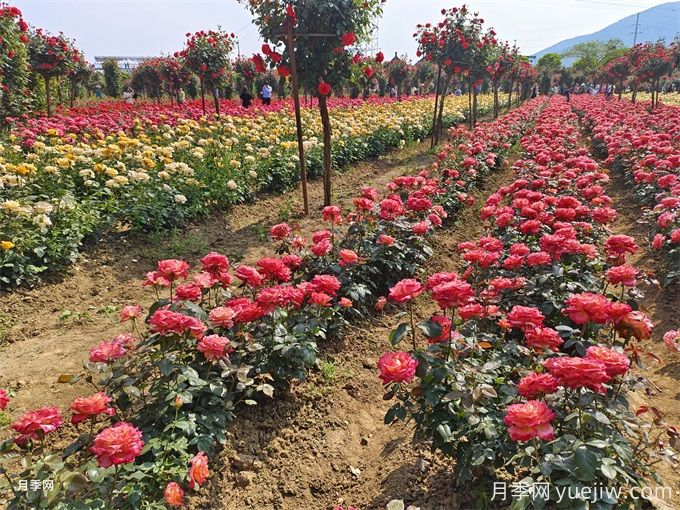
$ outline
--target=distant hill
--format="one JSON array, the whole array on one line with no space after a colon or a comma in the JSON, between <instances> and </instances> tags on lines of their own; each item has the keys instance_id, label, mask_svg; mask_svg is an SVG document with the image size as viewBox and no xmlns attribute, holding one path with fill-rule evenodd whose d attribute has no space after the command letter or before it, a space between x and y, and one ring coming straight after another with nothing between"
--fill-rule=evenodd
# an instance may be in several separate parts
<instances>
[{"instance_id":1,"label":"distant hill","mask_svg":"<svg viewBox=\"0 0 680 510\"><path fill-rule=\"evenodd\" d=\"M680 33L680 1L662 4L640 12L637 42L654 42L660 39L670 42ZM562 41L536 53L536 60L546 53L563 53L576 44L595 40L606 41L619 38L627 46L633 46L636 18L635 13L592 34L579 36ZM565 65L570 65L570 59L564 59Z\"/></svg>"}]
</instances>

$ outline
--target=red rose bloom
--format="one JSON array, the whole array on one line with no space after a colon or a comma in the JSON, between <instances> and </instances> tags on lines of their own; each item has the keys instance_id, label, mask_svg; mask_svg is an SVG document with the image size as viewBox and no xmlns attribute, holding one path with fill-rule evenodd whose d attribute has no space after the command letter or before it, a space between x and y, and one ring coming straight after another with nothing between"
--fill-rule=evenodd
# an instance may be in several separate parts
<instances>
[{"instance_id":1,"label":"red rose bloom","mask_svg":"<svg viewBox=\"0 0 680 510\"><path fill-rule=\"evenodd\" d=\"M169 281L173 281L180 278L186 278L188 274L189 264L185 261L174 259L163 260L157 262L157 273L158 274Z\"/></svg>"},{"instance_id":2,"label":"red rose bloom","mask_svg":"<svg viewBox=\"0 0 680 510\"><path fill-rule=\"evenodd\" d=\"M228 259L225 255L216 252L212 252L202 258L201 260L204 271L212 275L217 279L219 275L227 272L230 267L230 263Z\"/></svg>"},{"instance_id":3,"label":"red rose bloom","mask_svg":"<svg viewBox=\"0 0 680 510\"><path fill-rule=\"evenodd\" d=\"M210 336L205 336L198 342L197 349L204 354L205 358L209 360L215 360L224 357L227 353L226 348L230 342L228 338L217 335L208 335Z\"/></svg>"},{"instance_id":4,"label":"red rose bloom","mask_svg":"<svg viewBox=\"0 0 680 510\"><path fill-rule=\"evenodd\" d=\"M441 328L441 332L438 336L434 337L427 337L428 342L433 343L448 342L451 336L451 320L444 316L440 315L433 315L430 319L430 321L436 323Z\"/></svg>"},{"instance_id":5,"label":"red rose bloom","mask_svg":"<svg viewBox=\"0 0 680 510\"><path fill-rule=\"evenodd\" d=\"M358 255L352 250L344 249L339 251L339 265L342 266L350 265L356 263L358 260Z\"/></svg>"},{"instance_id":6,"label":"red rose bloom","mask_svg":"<svg viewBox=\"0 0 680 510\"><path fill-rule=\"evenodd\" d=\"M599 324L603 324L607 322L609 318L610 303L606 296L600 294L586 293L574 294L566 300L567 307L564 311L573 323L581 325L591 322Z\"/></svg>"},{"instance_id":7,"label":"red rose bloom","mask_svg":"<svg viewBox=\"0 0 680 510\"><path fill-rule=\"evenodd\" d=\"M323 292L332 296L335 296L341 285L340 281L336 277L332 275L315 275L312 279L310 283L312 289L318 292Z\"/></svg>"},{"instance_id":8,"label":"red rose bloom","mask_svg":"<svg viewBox=\"0 0 680 510\"><path fill-rule=\"evenodd\" d=\"M164 336L175 335L183 335L187 333L196 338L200 338L207 328L199 319L166 309L158 309L152 316L149 321L151 331Z\"/></svg>"},{"instance_id":9,"label":"red rose bloom","mask_svg":"<svg viewBox=\"0 0 680 510\"><path fill-rule=\"evenodd\" d=\"M546 327L537 327L535 328L529 328L525 330L525 342L527 346L539 349L547 348L556 352L564 342L556 330Z\"/></svg>"},{"instance_id":10,"label":"red rose bloom","mask_svg":"<svg viewBox=\"0 0 680 510\"><path fill-rule=\"evenodd\" d=\"M349 46L355 43L356 41L356 35L352 32L347 32L341 36L341 42L342 46Z\"/></svg>"},{"instance_id":11,"label":"red rose bloom","mask_svg":"<svg viewBox=\"0 0 680 510\"><path fill-rule=\"evenodd\" d=\"M522 378L517 385L518 393L522 396L529 399L533 399L543 395L551 394L557 391L558 383L554 376L548 373L541 373L532 372L532 373Z\"/></svg>"},{"instance_id":12,"label":"red rose bloom","mask_svg":"<svg viewBox=\"0 0 680 510\"><path fill-rule=\"evenodd\" d=\"M611 235L605 243L605 250L610 257L614 258L618 258L628 253L634 254L638 249L635 239L629 236L623 235Z\"/></svg>"},{"instance_id":13,"label":"red rose bloom","mask_svg":"<svg viewBox=\"0 0 680 510\"><path fill-rule=\"evenodd\" d=\"M508 431L512 440L517 441L528 441L534 438L538 438L547 441L552 440L555 436L554 431L550 423L556 414L543 402L531 400L526 403L510 405L507 409L504 422L509 427Z\"/></svg>"},{"instance_id":14,"label":"red rose bloom","mask_svg":"<svg viewBox=\"0 0 680 510\"><path fill-rule=\"evenodd\" d=\"M650 339L654 324L644 312L638 311L631 311L616 324L616 328L620 335L627 337L632 336L639 340Z\"/></svg>"},{"instance_id":15,"label":"red rose bloom","mask_svg":"<svg viewBox=\"0 0 680 510\"><path fill-rule=\"evenodd\" d=\"M475 297L473 287L464 280L455 279L450 281L441 283L437 285L431 290L432 298L437 302L441 309L458 308L473 302Z\"/></svg>"},{"instance_id":16,"label":"red rose bloom","mask_svg":"<svg viewBox=\"0 0 680 510\"><path fill-rule=\"evenodd\" d=\"M253 287L257 287L263 284L264 280L264 276L258 272L255 268L245 265L241 265L236 269L235 274L236 277L245 283Z\"/></svg>"},{"instance_id":17,"label":"red rose bloom","mask_svg":"<svg viewBox=\"0 0 680 510\"><path fill-rule=\"evenodd\" d=\"M378 363L378 367L380 371L380 377L384 384L395 383L410 383L413 379L419 362L408 353L401 351L395 352L388 352L382 355Z\"/></svg>"},{"instance_id":18,"label":"red rose bloom","mask_svg":"<svg viewBox=\"0 0 680 510\"><path fill-rule=\"evenodd\" d=\"M507 317L512 327L524 329L527 328L532 329L541 326L545 318L543 314L536 307L528 307L516 305L511 310Z\"/></svg>"},{"instance_id":19,"label":"red rose bloom","mask_svg":"<svg viewBox=\"0 0 680 510\"><path fill-rule=\"evenodd\" d=\"M605 364L601 360L573 357L555 357L545 360L544 365L557 380L559 384L569 388L577 389L585 387L599 393L605 393L603 383L609 381L610 377L607 373Z\"/></svg>"},{"instance_id":20,"label":"red rose bloom","mask_svg":"<svg viewBox=\"0 0 680 510\"><path fill-rule=\"evenodd\" d=\"M175 482L169 482L166 487L164 493L164 499L167 504L172 507L176 508L180 508L183 506L184 502L183 498L184 492L180 486Z\"/></svg>"},{"instance_id":21,"label":"red rose bloom","mask_svg":"<svg viewBox=\"0 0 680 510\"><path fill-rule=\"evenodd\" d=\"M192 489L197 485L202 485L206 480L209 474L208 465L208 459L205 453L201 451L190 460L189 478L190 478L189 488Z\"/></svg>"},{"instance_id":22,"label":"red rose bloom","mask_svg":"<svg viewBox=\"0 0 680 510\"><path fill-rule=\"evenodd\" d=\"M291 235L292 231L291 227L286 223L282 223L273 226L270 231L271 237L277 240L285 239Z\"/></svg>"},{"instance_id":23,"label":"red rose bloom","mask_svg":"<svg viewBox=\"0 0 680 510\"><path fill-rule=\"evenodd\" d=\"M400 303L406 302L416 298L422 293L423 287L417 280L411 279L404 279L397 283L397 284L390 288L389 298L393 301Z\"/></svg>"},{"instance_id":24,"label":"red rose bloom","mask_svg":"<svg viewBox=\"0 0 680 510\"><path fill-rule=\"evenodd\" d=\"M620 266L615 266L607 270L606 274L608 282L614 285L620 284L624 286L632 287L636 285L637 281L636 280L638 273L637 269L629 265L618 265Z\"/></svg>"},{"instance_id":25,"label":"red rose bloom","mask_svg":"<svg viewBox=\"0 0 680 510\"><path fill-rule=\"evenodd\" d=\"M106 414L112 417L115 413L115 409L108 406L112 399L102 391L88 397L82 397L78 398L71 403L70 408L73 413L71 421L74 425L79 423L89 418L102 414Z\"/></svg>"},{"instance_id":26,"label":"red rose bloom","mask_svg":"<svg viewBox=\"0 0 680 510\"><path fill-rule=\"evenodd\" d=\"M125 346L120 342L114 339L110 341L104 341L94 347L90 351L89 360L94 363L108 363L117 359L124 357L127 353Z\"/></svg>"},{"instance_id":27,"label":"red rose bloom","mask_svg":"<svg viewBox=\"0 0 680 510\"><path fill-rule=\"evenodd\" d=\"M234 323L234 318L236 314L234 310L230 308L226 307L217 307L209 312L209 317L211 324L225 328L229 328L233 327Z\"/></svg>"},{"instance_id":28,"label":"red rose bloom","mask_svg":"<svg viewBox=\"0 0 680 510\"><path fill-rule=\"evenodd\" d=\"M144 444L141 431L137 428L130 424L125 422L119 422L112 426L103 430L95 438L90 451L96 456L99 467L107 468L113 465L118 465L133 462L137 456L141 453Z\"/></svg>"},{"instance_id":29,"label":"red rose bloom","mask_svg":"<svg viewBox=\"0 0 680 510\"><path fill-rule=\"evenodd\" d=\"M630 365L630 359L623 353L608 348L597 346L590 346L587 350L586 358L599 360L604 363L607 374L611 377L614 377L625 374L628 370Z\"/></svg>"},{"instance_id":30,"label":"red rose bloom","mask_svg":"<svg viewBox=\"0 0 680 510\"><path fill-rule=\"evenodd\" d=\"M317 89L318 93L322 96L327 96L330 94L331 90L331 85L323 81L321 81L318 85Z\"/></svg>"},{"instance_id":31,"label":"red rose bloom","mask_svg":"<svg viewBox=\"0 0 680 510\"><path fill-rule=\"evenodd\" d=\"M9 397L5 389L0 389L0 410L5 410L7 407L10 401Z\"/></svg>"},{"instance_id":32,"label":"red rose bloom","mask_svg":"<svg viewBox=\"0 0 680 510\"><path fill-rule=\"evenodd\" d=\"M15 440L16 444L23 445L28 439L39 439L43 437L47 434L56 430L64 423L59 408L53 406L40 409L36 411L27 412L18 419L12 423L11 428L20 435Z\"/></svg>"}]
</instances>

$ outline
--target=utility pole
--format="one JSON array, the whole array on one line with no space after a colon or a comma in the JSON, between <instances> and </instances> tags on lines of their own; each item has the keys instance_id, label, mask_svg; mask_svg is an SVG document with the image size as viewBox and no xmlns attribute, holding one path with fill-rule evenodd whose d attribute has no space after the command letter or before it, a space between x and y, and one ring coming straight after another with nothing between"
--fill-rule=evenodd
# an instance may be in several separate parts
<instances>
[{"instance_id":1,"label":"utility pole","mask_svg":"<svg viewBox=\"0 0 680 510\"><path fill-rule=\"evenodd\" d=\"M633 46L635 46L636 45L638 32L639 21L640 13L637 13L636 17L636 21L635 28Z\"/></svg>"}]
</instances>

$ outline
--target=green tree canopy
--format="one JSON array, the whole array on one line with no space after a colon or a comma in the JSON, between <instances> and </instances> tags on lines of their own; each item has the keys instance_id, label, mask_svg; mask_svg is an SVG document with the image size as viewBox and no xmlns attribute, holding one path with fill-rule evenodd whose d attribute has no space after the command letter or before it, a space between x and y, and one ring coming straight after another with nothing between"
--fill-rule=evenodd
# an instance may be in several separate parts
<instances>
[{"instance_id":1,"label":"green tree canopy","mask_svg":"<svg viewBox=\"0 0 680 510\"><path fill-rule=\"evenodd\" d=\"M627 51L623 43L620 39L612 39L608 41L592 41L576 44L568 50L561 54L563 57L576 58L572 66L573 71L586 77L590 78L603 66L611 60L622 55Z\"/></svg>"}]
</instances>

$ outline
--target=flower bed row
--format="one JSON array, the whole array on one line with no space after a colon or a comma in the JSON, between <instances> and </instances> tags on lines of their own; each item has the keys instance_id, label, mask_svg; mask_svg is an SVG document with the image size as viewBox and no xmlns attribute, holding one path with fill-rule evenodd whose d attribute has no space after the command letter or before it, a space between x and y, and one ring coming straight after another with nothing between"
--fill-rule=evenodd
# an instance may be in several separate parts
<instances>
[{"instance_id":1,"label":"flower bed row","mask_svg":"<svg viewBox=\"0 0 680 510\"><path fill-rule=\"evenodd\" d=\"M63 130L48 130L48 134L37 136L29 148L18 144L0 144L0 288L33 282L46 269L59 269L75 259L83 239L94 239L110 229L144 231L174 228L186 221L255 197L260 191L281 192L299 181L299 172L294 118L286 108L251 116L224 116L219 119L154 118L138 121L130 134L118 132L100 136L85 135L79 140L66 123ZM338 168L423 138L429 133L432 98L384 103L374 101L344 107L342 100L331 112L333 165ZM310 108L303 111L308 174L312 177L320 175L322 167L322 145L316 137L321 131L319 116ZM464 119L465 101L458 96L447 100L446 122L450 125ZM489 98L483 104L490 108Z\"/></svg>"},{"instance_id":2,"label":"flower bed row","mask_svg":"<svg viewBox=\"0 0 680 510\"><path fill-rule=\"evenodd\" d=\"M388 424L401 419L413 420L416 436L455 460L455 480L473 500L469 506L501 505L516 508L586 508L613 509L630 502L659 459L675 459L679 431L663 423L661 411L646 406L630 412L625 390L644 383L627 374L632 362L640 363L644 352L636 343L651 336L652 322L638 307L636 281L643 277L625 258L639 248L631 237L611 234L606 225L617 215L603 189L609 177L579 143L578 119L564 99L555 97L537 119L534 131L522 139L523 158L515 162L516 180L490 196L480 214L487 223L486 234L477 241L460 243L459 248L467 265L463 273L437 273L419 280L405 279L390 289L390 300L408 304L413 315L413 300L422 294L435 301L441 311L414 328L414 319L397 327L390 337L393 347L408 339L408 349L385 353L378 363L387 398L396 400L384 419ZM635 417L653 409L653 424ZM505 496L497 487L506 487Z\"/></svg>"},{"instance_id":3,"label":"flower bed row","mask_svg":"<svg viewBox=\"0 0 680 510\"><path fill-rule=\"evenodd\" d=\"M448 146L439 158L447 157L450 165L439 165L440 175L428 170L393 180L382 200L375 188L364 188L354 200L355 210L345 215L335 206L325 208L323 216L329 227L313 234L310 244L284 223L270 229L279 256L259 259L255 267L241 265L231 269L228 259L219 253L208 254L192 276L187 262L165 259L143 282L155 291L158 301L151 306L144 321L142 307L134 305L123 308L120 319L131 323L131 331L93 347L83 375L97 393L71 403L71 420L78 437L62 451L53 446L65 439L59 432L65 418L56 406L25 413L11 424L16 435L0 444L3 457L21 456L23 469L13 480L28 479L39 482L15 493L11 505L47 508L157 508L182 506L184 490L197 489L208 476L208 463L218 444L226 441L225 432L234 414L296 381L302 380L317 361L317 341L342 334L344 323L385 307L387 290L398 281L414 274L432 253L427 238L449 218L472 201L469 192L500 165L514 138L525 130L541 106L534 101L493 123L494 129L479 128L473 133L458 131L458 146ZM45 488L43 480L54 480L53 489Z\"/></svg>"},{"instance_id":4,"label":"flower bed row","mask_svg":"<svg viewBox=\"0 0 680 510\"><path fill-rule=\"evenodd\" d=\"M675 106L661 106L650 113L644 104L633 104L626 101L607 101L599 97L582 97L575 97L573 105L583 117L585 124L592 134L593 142L597 151L606 157L605 164L624 175L626 182L630 184L641 204L652 208L647 214L654 227L649 233L653 248L663 251L668 259L667 282L680 278L680 108Z\"/></svg>"}]
</instances>

